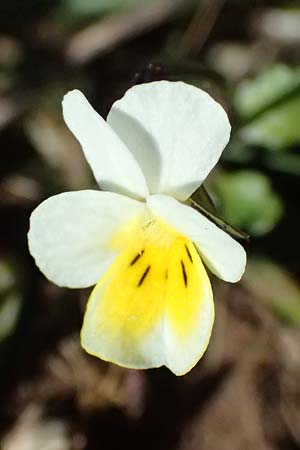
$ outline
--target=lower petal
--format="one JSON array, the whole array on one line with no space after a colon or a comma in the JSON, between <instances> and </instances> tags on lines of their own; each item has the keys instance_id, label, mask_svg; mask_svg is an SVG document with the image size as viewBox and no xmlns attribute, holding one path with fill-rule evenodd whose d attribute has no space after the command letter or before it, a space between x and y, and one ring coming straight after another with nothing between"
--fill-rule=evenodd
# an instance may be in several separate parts
<instances>
[{"instance_id":1,"label":"lower petal","mask_svg":"<svg viewBox=\"0 0 300 450\"><path fill-rule=\"evenodd\" d=\"M88 302L81 337L83 346L89 353L122 366L140 369L165 365L177 375L184 374L194 366L205 351L210 337L214 316L214 308L210 283L197 251L189 240L161 222L152 221L135 231L129 240L127 236L127 247L95 287Z\"/></svg>"}]
</instances>

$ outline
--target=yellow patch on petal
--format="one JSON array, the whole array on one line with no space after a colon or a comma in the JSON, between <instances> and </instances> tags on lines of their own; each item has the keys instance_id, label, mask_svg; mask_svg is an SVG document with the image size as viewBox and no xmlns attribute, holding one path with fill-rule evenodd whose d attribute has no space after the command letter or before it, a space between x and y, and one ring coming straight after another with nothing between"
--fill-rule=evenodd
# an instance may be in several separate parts
<instances>
[{"instance_id":1,"label":"yellow patch on petal","mask_svg":"<svg viewBox=\"0 0 300 450\"><path fill-rule=\"evenodd\" d=\"M93 290L89 302L81 336L88 335L88 345L84 339L83 345L87 351L105 359L114 359L98 350L100 344L93 345L92 340L101 340L109 346L114 345L118 347L117 355L128 352L130 355L118 356L117 363L127 365L126 361L133 361L138 356L140 343L156 328L163 325L164 321L168 321L175 334L180 338L187 339L193 333L201 312L201 306L210 284L207 275L200 258L192 242L164 223L155 219L142 222L137 221L130 224L115 236L111 244L115 248L121 248L122 252ZM129 366L135 365L130 362Z\"/></svg>"},{"instance_id":2,"label":"yellow patch on petal","mask_svg":"<svg viewBox=\"0 0 300 450\"><path fill-rule=\"evenodd\" d=\"M190 331L192 330L198 319L198 315L204 296L207 291L207 285L210 289L210 283L204 267L200 258L193 244L187 238L181 238L174 242L170 249L169 260L168 279L165 299L168 318L177 333L183 337L188 336Z\"/></svg>"}]
</instances>

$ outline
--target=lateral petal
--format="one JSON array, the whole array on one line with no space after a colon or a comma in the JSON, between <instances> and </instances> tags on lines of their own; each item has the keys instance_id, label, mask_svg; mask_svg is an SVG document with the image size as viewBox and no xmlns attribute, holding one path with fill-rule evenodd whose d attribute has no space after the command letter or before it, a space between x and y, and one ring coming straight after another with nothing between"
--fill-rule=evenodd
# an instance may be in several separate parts
<instances>
[{"instance_id":1,"label":"lateral petal","mask_svg":"<svg viewBox=\"0 0 300 450\"><path fill-rule=\"evenodd\" d=\"M189 238L195 243L203 260L210 270L220 278L229 282L235 282L239 281L244 272L246 263L246 253L243 247L230 236L201 214L190 207L185 205L170 197L162 195L153 195L148 198L147 204L152 213L157 217L163 220Z\"/></svg>"},{"instance_id":2,"label":"lateral petal","mask_svg":"<svg viewBox=\"0 0 300 450\"><path fill-rule=\"evenodd\" d=\"M181 82L159 81L135 86L128 90L123 98L115 102L108 116L107 121L129 148L145 174L150 192L170 195L182 201L186 200L202 183L219 159L224 148L228 142L231 128L226 113L223 108L204 91L191 85Z\"/></svg>"},{"instance_id":3,"label":"lateral petal","mask_svg":"<svg viewBox=\"0 0 300 450\"><path fill-rule=\"evenodd\" d=\"M83 288L95 284L117 256L119 249L111 243L113 238L121 228L140 214L145 210L145 204L114 193L86 190L87 191L67 192L51 197L39 205L33 212L30 219L30 227L28 235L29 247L30 252L35 259L37 265L47 278L60 286L75 288Z\"/></svg>"},{"instance_id":4,"label":"lateral petal","mask_svg":"<svg viewBox=\"0 0 300 450\"><path fill-rule=\"evenodd\" d=\"M133 155L111 127L105 121L92 107L82 93L78 90L73 90L66 94L62 102L64 119L69 128L81 145L86 158L94 174L96 180L103 190L120 193L135 198L144 198L148 195L148 190L143 172L136 161Z\"/></svg>"}]
</instances>

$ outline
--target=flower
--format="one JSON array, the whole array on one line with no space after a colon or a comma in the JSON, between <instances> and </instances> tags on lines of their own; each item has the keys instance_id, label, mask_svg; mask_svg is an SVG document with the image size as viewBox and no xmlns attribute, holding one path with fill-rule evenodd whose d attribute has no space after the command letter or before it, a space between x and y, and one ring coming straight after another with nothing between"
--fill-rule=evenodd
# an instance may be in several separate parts
<instances>
[{"instance_id":1,"label":"flower","mask_svg":"<svg viewBox=\"0 0 300 450\"><path fill-rule=\"evenodd\" d=\"M49 198L36 208L31 217L29 235L29 248L38 266L48 279L61 286L80 288L96 285L89 299L81 333L82 346L89 353L122 366L141 369L165 365L178 376L187 373L202 356L209 342L214 318L213 294L208 276L202 262L217 276L229 282L238 282L244 271L247 257L242 246L213 223L185 203L193 192L199 187L218 160L230 137L230 125L224 109L202 90L182 82L159 81L133 87L119 100L113 104L106 122L97 114L79 90L70 91L63 99L63 114L66 123L81 145L86 158L102 191L88 190L63 193Z\"/></svg>"}]
</instances>

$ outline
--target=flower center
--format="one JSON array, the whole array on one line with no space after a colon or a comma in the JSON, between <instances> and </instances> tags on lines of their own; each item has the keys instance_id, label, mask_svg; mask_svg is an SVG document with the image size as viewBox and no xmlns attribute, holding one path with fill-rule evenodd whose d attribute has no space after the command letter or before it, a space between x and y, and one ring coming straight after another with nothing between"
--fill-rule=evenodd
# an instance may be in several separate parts
<instances>
[{"instance_id":1,"label":"flower center","mask_svg":"<svg viewBox=\"0 0 300 450\"><path fill-rule=\"evenodd\" d=\"M191 312L199 308L199 299L203 298L204 287L207 283L207 276L199 256L192 242L162 221L152 217L138 219L127 225L114 237L112 245L120 250L120 255L112 265L99 284L104 295L101 309L114 305L113 311L110 315L112 321L116 325L112 328L117 329L120 323L120 317L126 324L126 332L128 336L138 336L147 333L156 324L165 317L171 322L179 334L186 336L197 318L197 314Z\"/></svg>"}]
</instances>

